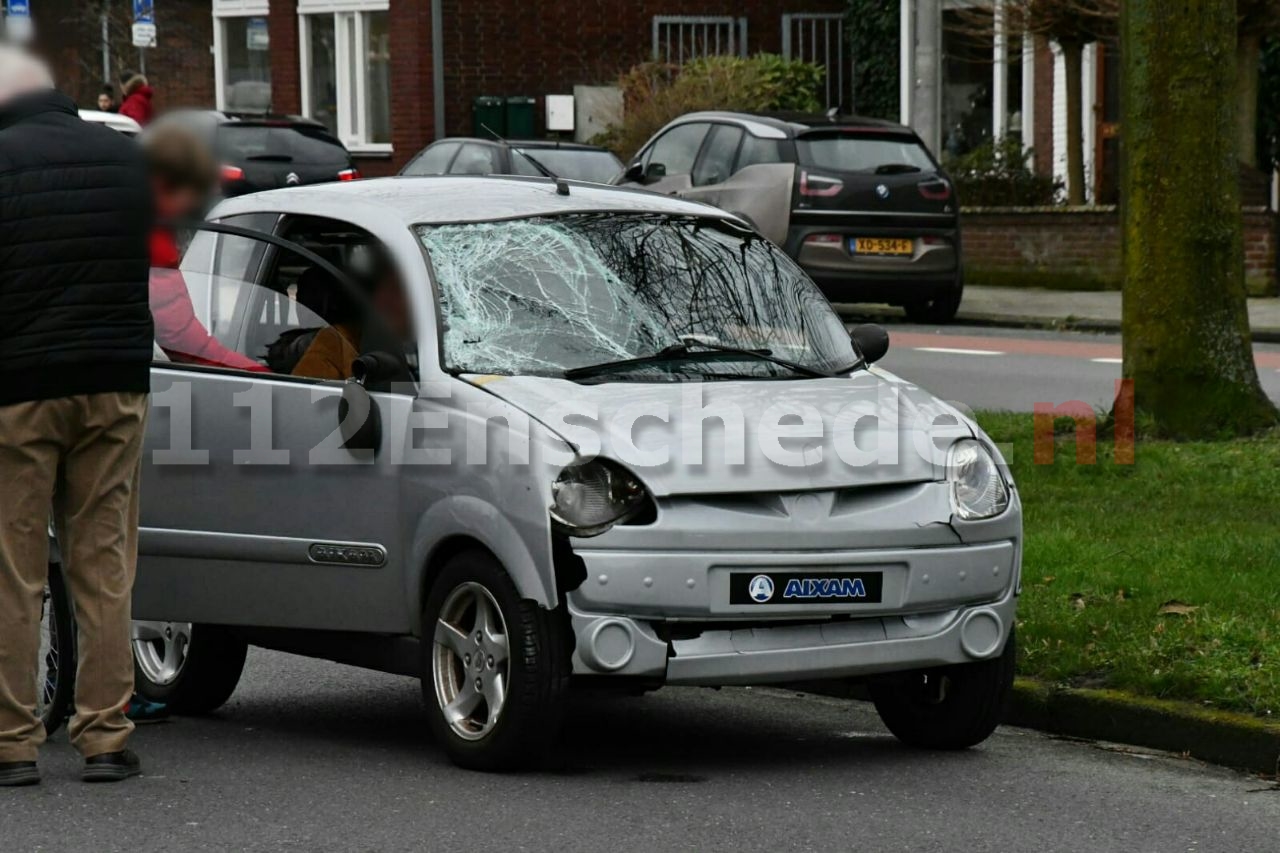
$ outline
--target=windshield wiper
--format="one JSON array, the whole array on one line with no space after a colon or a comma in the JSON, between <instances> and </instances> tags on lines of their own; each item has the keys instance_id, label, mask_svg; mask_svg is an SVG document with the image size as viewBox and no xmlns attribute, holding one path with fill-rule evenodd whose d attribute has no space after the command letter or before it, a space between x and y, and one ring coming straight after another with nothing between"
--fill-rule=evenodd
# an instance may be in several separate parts
<instances>
[{"instance_id":1,"label":"windshield wiper","mask_svg":"<svg viewBox=\"0 0 1280 853\"><path fill-rule=\"evenodd\" d=\"M673 344L652 355L571 369L564 372L564 377L571 380L588 377L602 373L619 372L635 367L640 367L687 359L698 355L700 350L744 356L764 361L784 367L794 372L814 378L831 378L832 374L772 356L772 351L765 349L750 349L723 345L706 341L700 337L687 337L679 343Z\"/></svg>"},{"instance_id":2,"label":"windshield wiper","mask_svg":"<svg viewBox=\"0 0 1280 853\"><path fill-rule=\"evenodd\" d=\"M293 156L284 154L259 154L246 156L244 160L258 162L293 162Z\"/></svg>"},{"instance_id":3,"label":"windshield wiper","mask_svg":"<svg viewBox=\"0 0 1280 853\"><path fill-rule=\"evenodd\" d=\"M896 164L885 164L878 166L875 170L875 174L880 175L909 174L922 172L921 168L910 164L902 163Z\"/></svg>"}]
</instances>

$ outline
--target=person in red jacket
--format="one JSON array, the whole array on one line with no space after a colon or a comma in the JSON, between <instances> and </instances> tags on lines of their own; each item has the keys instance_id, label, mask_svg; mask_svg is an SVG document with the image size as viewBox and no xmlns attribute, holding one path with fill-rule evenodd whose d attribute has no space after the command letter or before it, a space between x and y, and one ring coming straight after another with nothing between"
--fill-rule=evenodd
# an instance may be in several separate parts
<instances>
[{"instance_id":1,"label":"person in red jacket","mask_svg":"<svg viewBox=\"0 0 1280 853\"><path fill-rule=\"evenodd\" d=\"M268 371L262 364L228 348L212 336L196 315L188 287L180 269L181 254L175 234L166 223L196 216L217 184L217 168L212 156L193 133L177 126L158 126L145 137L144 145L150 171L156 218L161 223L151 234L150 248L152 263L150 302L155 325L156 343L173 362L260 372Z\"/></svg>"},{"instance_id":2,"label":"person in red jacket","mask_svg":"<svg viewBox=\"0 0 1280 853\"><path fill-rule=\"evenodd\" d=\"M154 90L149 84L147 78L140 74L135 74L126 81L123 87L124 99L119 108L119 114L133 119L140 125L144 127L151 122L154 112L153 102Z\"/></svg>"}]
</instances>

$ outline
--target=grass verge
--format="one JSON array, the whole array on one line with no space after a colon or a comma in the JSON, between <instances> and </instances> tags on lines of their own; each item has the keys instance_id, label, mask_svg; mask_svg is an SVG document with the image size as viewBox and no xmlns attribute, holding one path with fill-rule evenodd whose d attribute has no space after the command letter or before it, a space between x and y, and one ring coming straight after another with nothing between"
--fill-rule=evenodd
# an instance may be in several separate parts
<instances>
[{"instance_id":1,"label":"grass verge","mask_svg":"<svg viewBox=\"0 0 1280 853\"><path fill-rule=\"evenodd\" d=\"M1099 440L1097 465L1076 465L1074 439L1060 436L1053 465L1034 464L1032 416L987 413L978 418L1011 462L1024 507L1026 536L1019 621L1020 674L1075 687L1115 689L1155 698L1189 700L1228 710L1280 717L1280 438L1180 444L1139 440L1135 465L1116 465L1109 442Z\"/></svg>"}]
</instances>

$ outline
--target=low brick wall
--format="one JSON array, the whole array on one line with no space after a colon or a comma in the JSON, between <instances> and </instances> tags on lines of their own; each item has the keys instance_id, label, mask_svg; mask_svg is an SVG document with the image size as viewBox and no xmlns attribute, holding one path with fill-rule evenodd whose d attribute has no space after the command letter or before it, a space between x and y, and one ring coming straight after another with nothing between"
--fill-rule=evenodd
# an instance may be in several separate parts
<instances>
[{"instance_id":1,"label":"low brick wall","mask_svg":"<svg viewBox=\"0 0 1280 853\"><path fill-rule=\"evenodd\" d=\"M1088 290L1121 289L1121 236L1118 210L1114 207L1089 208L976 208L963 211L962 227L966 259L966 275L969 283ZM1252 208L1244 212L1247 281L1251 295L1277 295L1277 215L1271 212Z\"/></svg>"}]
</instances>

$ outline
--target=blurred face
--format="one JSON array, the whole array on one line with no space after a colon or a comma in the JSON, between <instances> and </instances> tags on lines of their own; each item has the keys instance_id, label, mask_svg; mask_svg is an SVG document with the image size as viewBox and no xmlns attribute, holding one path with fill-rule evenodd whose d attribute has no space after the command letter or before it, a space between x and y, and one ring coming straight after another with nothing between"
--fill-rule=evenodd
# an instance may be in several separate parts
<instances>
[{"instance_id":1,"label":"blurred face","mask_svg":"<svg viewBox=\"0 0 1280 853\"><path fill-rule=\"evenodd\" d=\"M177 186L161 180L157 179L152 182L156 215L160 219L180 219L192 216L200 212L203 201L199 193L190 188Z\"/></svg>"},{"instance_id":2,"label":"blurred face","mask_svg":"<svg viewBox=\"0 0 1280 853\"><path fill-rule=\"evenodd\" d=\"M407 341L412 339L412 322L408 297L398 275L393 272L382 277L375 289L372 296L373 307L388 327L392 334L401 339Z\"/></svg>"},{"instance_id":3,"label":"blurred face","mask_svg":"<svg viewBox=\"0 0 1280 853\"><path fill-rule=\"evenodd\" d=\"M102 111L109 111L113 106L113 102L111 96L103 93L98 96L98 109Z\"/></svg>"}]
</instances>

